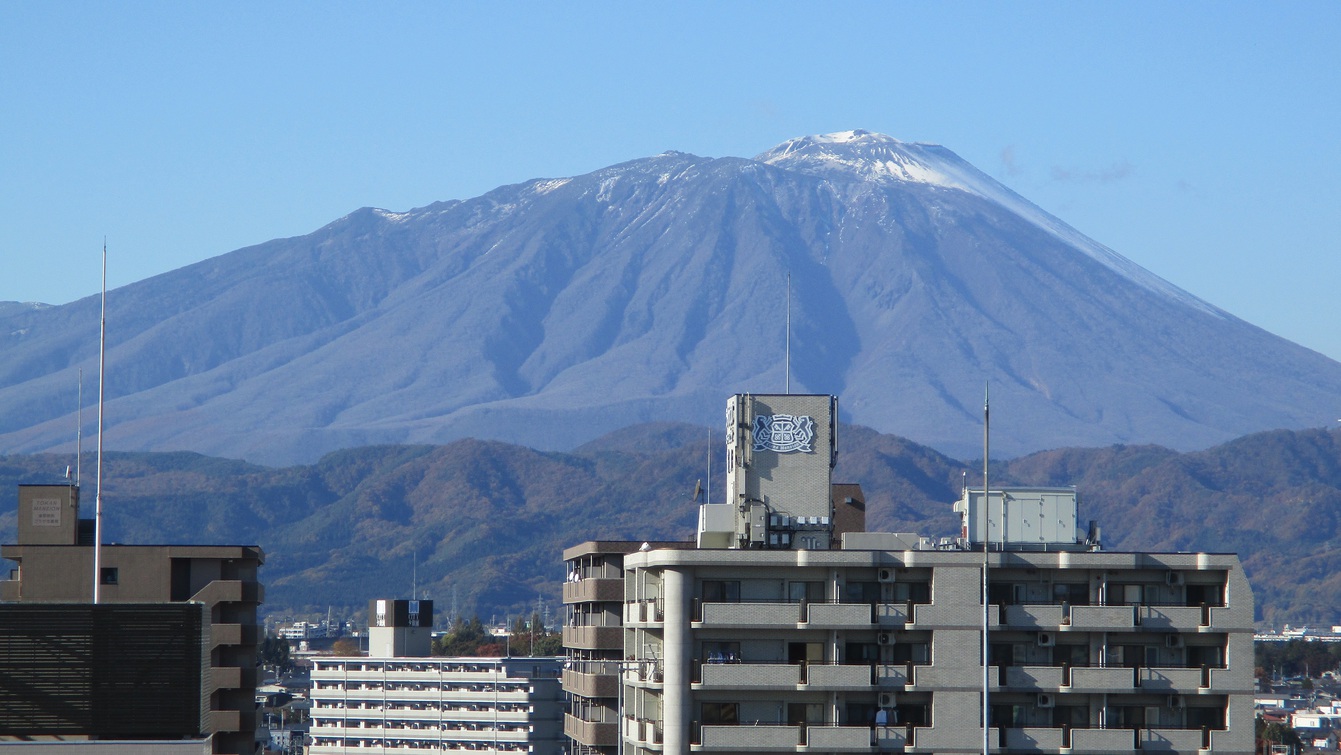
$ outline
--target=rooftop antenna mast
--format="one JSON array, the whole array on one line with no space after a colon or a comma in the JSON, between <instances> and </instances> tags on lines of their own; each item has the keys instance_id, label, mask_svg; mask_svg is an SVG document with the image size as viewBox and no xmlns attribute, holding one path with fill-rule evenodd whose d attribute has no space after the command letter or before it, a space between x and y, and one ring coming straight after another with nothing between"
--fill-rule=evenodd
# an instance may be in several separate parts
<instances>
[{"instance_id":1,"label":"rooftop antenna mast","mask_svg":"<svg viewBox=\"0 0 1341 755\"><path fill-rule=\"evenodd\" d=\"M983 603L982 626L982 646L981 650L983 671L982 684L982 718L983 732L982 749L983 755L989 755L990 750L989 661L989 577L990 531L990 493L988 471L990 422L989 407L989 395L990 389L989 384L985 386L984 405L984 449L983 472L984 480L983 513L984 518L982 580L982 599Z\"/></svg>"},{"instance_id":2,"label":"rooftop antenna mast","mask_svg":"<svg viewBox=\"0 0 1341 755\"><path fill-rule=\"evenodd\" d=\"M80 484L80 475L82 463L82 413L83 401L82 397L83 377L83 371L81 366L78 371L77 410L77 428L76 449L75 472L74 483L77 488Z\"/></svg>"},{"instance_id":3,"label":"rooftop antenna mast","mask_svg":"<svg viewBox=\"0 0 1341 755\"><path fill-rule=\"evenodd\" d=\"M784 394L790 394L790 389L789 385L790 377L790 341L791 319L791 276L790 271L787 273L786 288L786 334L785 359Z\"/></svg>"},{"instance_id":4,"label":"rooftop antenna mast","mask_svg":"<svg viewBox=\"0 0 1341 755\"><path fill-rule=\"evenodd\" d=\"M97 605L100 601L101 572L102 484L105 377L106 293L106 279L107 257L106 240L104 240L102 259L102 286L100 326L99 366L98 427L96 474L94 539L93 592L93 603Z\"/></svg>"},{"instance_id":5,"label":"rooftop antenna mast","mask_svg":"<svg viewBox=\"0 0 1341 755\"><path fill-rule=\"evenodd\" d=\"M711 459L712 457L712 430L709 426L708 433L707 464L707 476L706 491L704 503L711 503L711 491L712 469Z\"/></svg>"}]
</instances>

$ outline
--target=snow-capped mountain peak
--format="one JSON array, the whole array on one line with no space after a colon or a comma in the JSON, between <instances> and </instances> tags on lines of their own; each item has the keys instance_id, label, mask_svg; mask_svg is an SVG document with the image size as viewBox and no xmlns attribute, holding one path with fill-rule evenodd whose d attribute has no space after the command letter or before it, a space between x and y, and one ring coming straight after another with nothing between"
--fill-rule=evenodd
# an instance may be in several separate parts
<instances>
[{"instance_id":1,"label":"snow-capped mountain peak","mask_svg":"<svg viewBox=\"0 0 1341 755\"><path fill-rule=\"evenodd\" d=\"M937 144L901 141L887 135L861 130L851 130L791 139L756 157L758 161L784 169L823 177L831 180L864 181L879 185L920 184L963 191L1000 205L1138 284L1217 317L1225 317L1223 312L1144 269L1102 244L1091 239L981 171L949 149Z\"/></svg>"},{"instance_id":2,"label":"snow-capped mountain peak","mask_svg":"<svg viewBox=\"0 0 1341 755\"><path fill-rule=\"evenodd\" d=\"M938 164L942 162L932 151L944 149L936 145L906 143L885 135L861 130L852 130L792 139L756 157L758 161L786 169L832 177L856 178L877 183L912 182L973 191L971 187Z\"/></svg>"}]
</instances>

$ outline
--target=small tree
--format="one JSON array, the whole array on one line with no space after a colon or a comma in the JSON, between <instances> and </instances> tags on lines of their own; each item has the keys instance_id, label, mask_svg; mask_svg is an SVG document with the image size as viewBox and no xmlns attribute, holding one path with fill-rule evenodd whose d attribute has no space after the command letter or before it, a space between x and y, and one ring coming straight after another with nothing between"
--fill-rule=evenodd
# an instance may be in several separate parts
<instances>
[{"instance_id":1,"label":"small tree","mask_svg":"<svg viewBox=\"0 0 1341 755\"><path fill-rule=\"evenodd\" d=\"M358 644L352 640L347 638L340 638L335 641L332 646L333 653L338 656L358 656L363 654Z\"/></svg>"}]
</instances>

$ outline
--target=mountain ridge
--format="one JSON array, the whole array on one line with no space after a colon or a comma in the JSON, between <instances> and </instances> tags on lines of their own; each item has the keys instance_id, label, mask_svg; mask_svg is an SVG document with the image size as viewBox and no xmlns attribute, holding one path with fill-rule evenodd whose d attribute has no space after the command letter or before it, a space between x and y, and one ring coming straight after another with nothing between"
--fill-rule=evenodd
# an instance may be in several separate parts
<instances>
[{"instance_id":1,"label":"mountain ridge","mask_svg":"<svg viewBox=\"0 0 1341 755\"><path fill-rule=\"evenodd\" d=\"M463 612L530 612L538 596L556 606L563 577L560 552L582 541L600 539L689 540L696 527L695 481L707 481L708 431L700 426L653 423L615 431L574 452L544 452L495 441L461 440L442 446L380 446L339 450L312 464L277 468L189 453L108 453L103 509L107 541L133 543L256 543L266 550L267 610L282 614L340 606L352 611L389 589L408 591L417 564L419 591L445 609L458 598ZM992 480L1001 485L1076 485L1082 519L1100 523L1106 550L1239 552L1254 588L1260 621L1267 623L1336 623L1341 592L1341 501L1341 429L1258 432L1203 451L1181 453L1154 445L1056 449L992 464ZM961 462L902 437L846 425L840 429L836 482L860 482L867 501L867 529L954 537L960 525L951 507L963 484L981 476L981 460ZM60 483L69 455L0 456L0 542L14 542L18 483ZM709 488L721 498L723 469L716 463ZM719 433L710 451L721 452Z\"/></svg>"},{"instance_id":2,"label":"mountain ridge","mask_svg":"<svg viewBox=\"0 0 1341 755\"><path fill-rule=\"evenodd\" d=\"M978 194L931 184L843 179L796 170L797 147L789 167L746 158L706 158L676 152L634 160L570 178L538 179L399 213L363 207L304 236L268 241L109 292L108 443L124 450L189 450L268 463L311 461L337 448L384 443L444 443L463 437L492 438L545 449L569 449L619 427L649 421L715 423L722 394L782 390L789 274L793 389L841 395L844 419L904 435L958 456L973 452L980 422L975 398L990 381L1003 418L997 449L1012 456L1050 447L1154 442L1185 450L1203 448L1255 430L1317 426L1333 420L1318 409L1341 390L1341 365L1243 322L1166 283L1155 287L1098 256L1066 239L1075 230L1048 215L1043 223ZM97 301L90 297L54 308L0 311L0 439L0 452L64 449L73 444L77 368L96 381ZM828 150L904 142L853 131L853 139L818 145ZM940 160L1000 185L944 148Z\"/></svg>"}]
</instances>

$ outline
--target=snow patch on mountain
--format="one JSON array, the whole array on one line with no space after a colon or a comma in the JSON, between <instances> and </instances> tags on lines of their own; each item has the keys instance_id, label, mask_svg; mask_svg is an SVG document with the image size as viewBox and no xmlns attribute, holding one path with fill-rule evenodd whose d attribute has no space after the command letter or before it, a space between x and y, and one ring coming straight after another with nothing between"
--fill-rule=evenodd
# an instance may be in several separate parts
<instances>
[{"instance_id":1,"label":"snow patch on mountain","mask_svg":"<svg viewBox=\"0 0 1341 755\"><path fill-rule=\"evenodd\" d=\"M901 141L889 136L861 130L851 130L791 139L757 156L755 160L784 169L832 178L856 179L880 185L915 183L963 191L998 204L1137 284L1212 316L1223 319L1229 316L1223 311L1164 280L1103 245L1091 239L1022 197L941 145Z\"/></svg>"},{"instance_id":2,"label":"snow patch on mountain","mask_svg":"<svg viewBox=\"0 0 1341 755\"><path fill-rule=\"evenodd\" d=\"M541 195L550 193L566 185L571 182L572 178L558 178L556 179L545 179L537 181L533 184L533 189L534 193Z\"/></svg>"}]
</instances>

